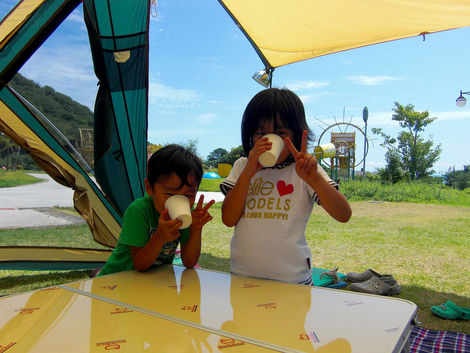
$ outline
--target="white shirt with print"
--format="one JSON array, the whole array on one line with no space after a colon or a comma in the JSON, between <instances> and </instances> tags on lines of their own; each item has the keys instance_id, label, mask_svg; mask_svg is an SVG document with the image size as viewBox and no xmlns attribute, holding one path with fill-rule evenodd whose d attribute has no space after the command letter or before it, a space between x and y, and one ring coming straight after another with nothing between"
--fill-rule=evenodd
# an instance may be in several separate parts
<instances>
[{"instance_id":1,"label":"white shirt with print","mask_svg":"<svg viewBox=\"0 0 470 353\"><path fill-rule=\"evenodd\" d=\"M311 252L305 237L305 229L313 208L314 201L317 197L313 189L302 179L298 176L295 170L295 163L291 163L283 168L266 168L257 172L251 180L243 214L234 228L234 233L231 243L231 271L239 275L265 278L294 283L300 283L308 280L311 275ZM246 165L247 157L241 157L235 163L229 175L223 183L222 191L232 188ZM318 171L332 184L336 184L328 176L319 164Z\"/></svg>"}]
</instances>

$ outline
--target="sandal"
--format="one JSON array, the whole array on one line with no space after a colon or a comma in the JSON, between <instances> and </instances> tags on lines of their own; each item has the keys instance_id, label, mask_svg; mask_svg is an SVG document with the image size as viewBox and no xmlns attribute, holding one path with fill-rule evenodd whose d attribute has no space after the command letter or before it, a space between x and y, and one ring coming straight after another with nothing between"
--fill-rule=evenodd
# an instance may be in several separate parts
<instances>
[{"instance_id":1,"label":"sandal","mask_svg":"<svg viewBox=\"0 0 470 353\"><path fill-rule=\"evenodd\" d=\"M348 272L347 275L347 280L354 283L367 281L368 280L374 276L379 277L377 278L388 277L393 277L392 275L388 274L380 274L375 271L371 269L369 269L361 273L353 272Z\"/></svg>"},{"instance_id":2,"label":"sandal","mask_svg":"<svg viewBox=\"0 0 470 353\"><path fill-rule=\"evenodd\" d=\"M325 269L317 268L312 268L312 279L315 286L326 287L341 288L347 285L344 281L346 277L346 275L342 273L338 272L338 267L330 271Z\"/></svg>"},{"instance_id":3,"label":"sandal","mask_svg":"<svg viewBox=\"0 0 470 353\"><path fill-rule=\"evenodd\" d=\"M331 283L336 284L340 282L340 281L339 277L337 273L337 272L339 268L338 267L334 269L333 270L324 272L321 274L320 275L320 279L327 276L331 278L332 278L333 282Z\"/></svg>"},{"instance_id":4,"label":"sandal","mask_svg":"<svg viewBox=\"0 0 470 353\"><path fill-rule=\"evenodd\" d=\"M351 290L370 294L383 295L390 295L399 294L401 290L401 287L396 280L391 277L385 276L387 277L382 276L381 278L374 276L368 280L364 282L360 283L352 283L350 287Z\"/></svg>"},{"instance_id":5,"label":"sandal","mask_svg":"<svg viewBox=\"0 0 470 353\"><path fill-rule=\"evenodd\" d=\"M470 320L470 308L461 307L449 300L444 305L444 303L438 306L431 306L431 312L435 315L445 319L456 320Z\"/></svg>"}]
</instances>

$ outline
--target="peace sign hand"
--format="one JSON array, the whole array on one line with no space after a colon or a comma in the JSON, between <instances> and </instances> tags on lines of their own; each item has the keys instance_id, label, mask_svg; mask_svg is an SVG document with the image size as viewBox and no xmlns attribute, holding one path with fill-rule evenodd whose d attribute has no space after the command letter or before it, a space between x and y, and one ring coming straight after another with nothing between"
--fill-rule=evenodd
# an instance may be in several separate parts
<instances>
[{"instance_id":1,"label":"peace sign hand","mask_svg":"<svg viewBox=\"0 0 470 353\"><path fill-rule=\"evenodd\" d=\"M192 221L191 228L194 229L202 229L203 226L212 219L212 217L208 211L211 206L215 203L215 199L208 202L205 206L203 206L204 196L202 193L198 201L197 205L193 211L192 209Z\"/></svg>"},{"instance_id":2,"label":"peace sign hand","mask_svg":"<svg viewBox=\"0 0 470 353\"><path fill-rule=\"evenodd\" d=\"M319 174L317 170L317 161L315 157L311 154L307 153L307 149L308 131L304 129L302 136L301 150L299 152L295 147L289 137L285 137L284 141L287 147L294 158L296 163L295 169L298 175L304 180L308 183L316 179Z\"/></svg>"}]
</instances>

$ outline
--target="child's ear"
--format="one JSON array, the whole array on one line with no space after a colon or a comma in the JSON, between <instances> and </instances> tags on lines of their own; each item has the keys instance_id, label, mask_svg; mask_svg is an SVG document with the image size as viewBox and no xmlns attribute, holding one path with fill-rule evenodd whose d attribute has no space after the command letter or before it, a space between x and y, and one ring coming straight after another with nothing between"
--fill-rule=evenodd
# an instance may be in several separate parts
<instances>
[{"instance_id":1,"label":"child's ear","mask_svg":"<svg viewBox=\"0 0 470 353\"><path fill-rule=\"evenodd\" d=\"M153 190L151 185L147 178L144 179L145 189L146 191L149 196L152 196L153 194Z\"/></svg>"}]
</instances>

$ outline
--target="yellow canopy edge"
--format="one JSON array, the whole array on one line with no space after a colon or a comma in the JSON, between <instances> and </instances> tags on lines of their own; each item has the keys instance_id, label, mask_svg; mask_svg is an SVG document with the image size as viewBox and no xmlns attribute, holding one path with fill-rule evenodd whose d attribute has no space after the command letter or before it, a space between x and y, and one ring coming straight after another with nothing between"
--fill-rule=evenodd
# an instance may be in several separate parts
<instances>
[{"instance_id":1,"label":"yellow canopy edge","mask_svg":"<svg viewBox=\"0 0 470 353\"><path fill-rule=\"evenodd\" d=\"M324 0L320 1L310 0L219 0L252 42L266 66L277 67L308 59L363 46L441 31L470 26L470 0L415 0L411 1L395 0Z\"/></svg>"},{"instance_id":2,"label":"yellow canopy edge","mask_svg":"<svg viewBox=\"0 0 470 353\"><path fill-rule=\"evenodd\" d=\"M45 0L29 0L19 2L17 6L8 14L0 24L0 50L4 46L9 39L20 29L22 24L30 17L32 13L38 9Z\"/></svg>"}]
</instances>

